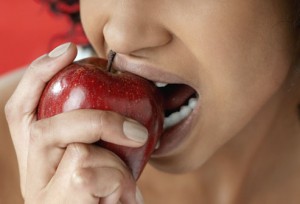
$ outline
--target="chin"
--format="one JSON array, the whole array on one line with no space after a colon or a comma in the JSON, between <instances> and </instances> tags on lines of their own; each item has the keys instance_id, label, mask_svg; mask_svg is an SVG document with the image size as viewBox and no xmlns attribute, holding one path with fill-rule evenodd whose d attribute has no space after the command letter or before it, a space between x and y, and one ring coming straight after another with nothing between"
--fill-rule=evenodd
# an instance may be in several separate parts
<instances>
[{"instance_id":1,"label":"chin","mask_svg":"<svg viewBox=\"0 0 300 204\"><path fill-rule=\"evenodd\" d=\"M182 174L191 172L196 170L200 168L211 158L214 153L215 152L211 149L204 149L204 147L202 151L199 151L199 145L197 145L196 141L193 140L193 136L198 137L196 140L198 141L199 136L197 135L190 135L191 140L186 142L186 143L179 145L181 146L177 148L177 151L172 154L167 155L158 157L152 156L150 161L149 162L153 167L161 171L174 174ZM194 145L191 145L187 143L194 143Z\"/></svg>"},{"instance_id":2,"label":"chin","mask_svg":"<svg viewBox=\"0 0 300 204\"><path fill-rule=\"evenodd\" d=\"M202 167L205 162L205 160L204 159L201 163L201 160L196 160L198 161L194 162L190 159L190 160L179 158L181 157L176 157L178 158L165 158L155 159L151 159L149 163L155 168L159 170L167 173L176 174L183 174L191 172L196 170Z\"/></svg>"}]
</instances>

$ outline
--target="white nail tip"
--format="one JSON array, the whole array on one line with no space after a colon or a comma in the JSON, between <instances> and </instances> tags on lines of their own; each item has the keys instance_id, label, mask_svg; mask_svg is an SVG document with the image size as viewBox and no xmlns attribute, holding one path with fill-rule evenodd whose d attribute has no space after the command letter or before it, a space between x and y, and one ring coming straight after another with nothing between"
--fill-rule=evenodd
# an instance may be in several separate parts
<instances>
[{"instance_id":1,"label":"white nail tip","mask_svg":"<svg viewBox=\"0 0 300 204\"><path fill-rule=\"evenodd\" d=\"M57 47L48 54L49 57L54 58L58 57L65 53L68 49L70 47L71 43L66 43L64 44L63 44Z\"/></svg>"}]
</instances>

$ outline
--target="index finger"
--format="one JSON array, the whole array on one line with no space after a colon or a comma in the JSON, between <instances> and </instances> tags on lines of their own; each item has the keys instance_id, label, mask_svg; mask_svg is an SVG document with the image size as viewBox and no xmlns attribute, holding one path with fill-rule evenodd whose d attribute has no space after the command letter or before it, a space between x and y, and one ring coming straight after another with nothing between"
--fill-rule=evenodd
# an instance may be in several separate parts
<instances>
[{"instance_id":1,"label":"index finger","mask_svg":"<svg viewBox=\"0 0 300 204\"><path fill-rule=\"evenodd\" d=\"M27 159L30 130L30 124L36 119L35 114L37 105L42 92L47 82L60 70L72 62L76 55L77 50L75 45L71 43L67 43L58 47L48 54L43 55L32 63L26 71L13 94L10 98L5 107L6 117L16 152L19 167L22 187L24 182L24 174L27 168Z\"/></svg>"},{"instance_id":2,"label":"index finger","mask_svg":"<svg viewBox=\"0 0 300 204\"><path fill-rule=\"evenodd\" d=\"M12 111L16 110L16 114L20 117L16 117L13 119L18 119L25 115L29 115L35 113L36 107L38 103L43 90L47 82L60 70L72 62L75 58L77 51L76 46L71 43L66 43L59 46L49 53L42 56L30 64L24 75L12 96L9 102L13 108L11 108Z\"/></svg>"}]
</instances>

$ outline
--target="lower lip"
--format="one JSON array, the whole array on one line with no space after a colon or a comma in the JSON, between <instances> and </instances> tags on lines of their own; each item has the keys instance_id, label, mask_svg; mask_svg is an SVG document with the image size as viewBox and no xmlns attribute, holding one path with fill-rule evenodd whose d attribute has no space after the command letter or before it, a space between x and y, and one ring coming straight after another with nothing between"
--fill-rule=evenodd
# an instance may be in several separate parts
<instances>
[{"instance_id":1,"label":"lower lip","mask_svg":"<svg viewBox=\"0 0 300 204\"><path fill-rule=\"evenodd\" d=\"M152 154L152 158L155 158L167 156L171 154L176 151L176 149L180 148L180 147L188 137L187 136L192 129L196 120L196 116L197 116L200 109L200 105L199 101L197 105L195 108L189 116L178 124L166 130L163 134L160 139L160 143L159 148L155 150Z\"/></svg>"}]
</instances>

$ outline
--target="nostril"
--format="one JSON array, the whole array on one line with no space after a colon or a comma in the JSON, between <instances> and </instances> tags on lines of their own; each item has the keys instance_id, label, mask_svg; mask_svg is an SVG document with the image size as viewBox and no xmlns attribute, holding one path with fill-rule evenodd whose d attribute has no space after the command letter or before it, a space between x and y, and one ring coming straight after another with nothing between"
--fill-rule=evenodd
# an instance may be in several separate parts
<instances>
[{"instance_id":1,"label":"nostril","mask_svg":"<svg viewBox=\"0 0 300 204\"><path fill-rule=\"evenodd\" d=\"M104 41L108 49L111 49L118 53L122 54L129 55L133 53L150 48L154 48L163 46L171 42L173 37L168 30L167 30L157 22L153 18L149 18L148 19L146 15L145 18L139 18L136 14L127 13L119 14L118 13L110 17L110 18L106 23L103 29Z\"/></svg>"},{"instance_id":2,"label":"nostril","mask_svg":"<svg viewBox=\"0 0 300 204\"><path fill-rule=\"evenodd\" d=\"M118 53L123 54L129 54L137 50L142 46L139 42L138 38L142 38L143 34L142 33L137 27L132 25L133 24L123 22L124 20L119 21L115 19L110 21L105 25L103 29L104 39L106 44L109 49L113 50Z\"/></svg>"}]
</instances>

